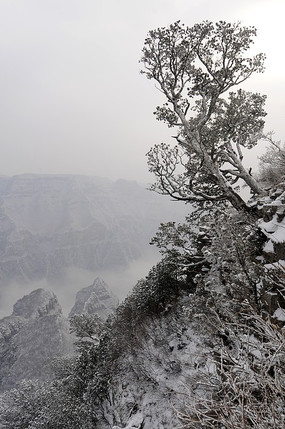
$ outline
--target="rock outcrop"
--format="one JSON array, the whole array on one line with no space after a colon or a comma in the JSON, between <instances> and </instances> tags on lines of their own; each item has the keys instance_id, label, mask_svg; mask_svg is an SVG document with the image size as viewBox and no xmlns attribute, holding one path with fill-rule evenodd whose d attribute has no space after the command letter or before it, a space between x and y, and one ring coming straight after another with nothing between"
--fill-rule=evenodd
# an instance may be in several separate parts
<instances>
[{"instance_id":1,"label":"rock outcrop","mask_svg":"<svg viewBox=\"0 0 285 429\"><path fill-rule=\"evenodd\" d=\"M105 321L109 315L113 313L118 305L118 300L111 291L108 290L108 287L104 281L100 278L96 278L92 285L82 289L77 293L75 305L73 307L70 312L69 317L71 317L76 314L96 314L100 316Z\"/></svg>"},{"instance_id":2,"label":"rock outcrop","mask_svg":"<svg viewBox=\"0 0 285 429\"><path fill-rule=\"evenodd\" d=\"M258 223L261 230L264 233L266 240L263 251L266 258L269 262L284 261L285 259L285 182L281 182L277 186L270 189L268 196L259 199L256 204L262 215Z\"/></svg>"},{"instance_id":3,"label":"rock outcrop","mask_svg":"<svg viewBox=\"0 0 285 429\"><path fill-rule=\"evenodd\" d=\"M61 307L54 293L43 289L37 289L17 301L14 306L12 315L0 320L0 392L13 388L24 379L50 380L54 376L51 364L53 359L73 355L75 337L71 334L69 319L63 315ZM83 288L77 294L75 304L70 313L70 317L76 314L97 314L104 320L114 311L118 304L118 300L108 288L107 284L101 278L96 278L91 286Z\"/></svg>"},{"instance_id":4,"label":"rock outcrop","mask_svg":"<svg viewBox=\"0 0 285 429\"><path fill-rule=\"evenodd\" d=\"M72 351L72 338L69 333L69 325L67 320L62 314L61 308L56 297L52 292L41 289L37 289L28 295L19 300L14 306L14 310L11 316L5 317L0 322L0 391L6 390L15 386L16 384L24 379L35 379L44 380L51 378L51 372L50 363L52 358L67 355Z\"/></svg>"}]
</instances>

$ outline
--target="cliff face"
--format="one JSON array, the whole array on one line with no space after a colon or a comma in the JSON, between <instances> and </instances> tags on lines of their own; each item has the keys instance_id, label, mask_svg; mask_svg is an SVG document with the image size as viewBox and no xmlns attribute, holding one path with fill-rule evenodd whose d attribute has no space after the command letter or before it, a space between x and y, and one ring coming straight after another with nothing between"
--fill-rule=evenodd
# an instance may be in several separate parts
<instances>
[{"instance_id":1,"label":"cliff face","mask_svg":"<svg viewBox=\"0 0 285 429\"><path fill-rule=\"evenodd\" d=\"M54 293L43 289L37 289L16 302L14 306L12 315L0 320L0 392L14 387L24 379L50 380L53 376L51 365L52 359L74 354L74 337L70 332L69 319L63 316L61 307ZM118 299L108 290L108 286L102 279L96 278L91 286L84 288L77 293L76 302L69 315L86 313L91 315L96 314L105 319L114 311L118 304Z\"/></svg>"},{"instance_id":2,"label":"cliff face","mask_svg":"<svg viewBox=\"0 0 285 429\"><path fill-rule=\"evenodd\" d=\"M73 307L70 312L69 317L71 317L76 314L98 314L105 321L109 315L113 313L118 305L118 299L109 291L107 286L105 282L100 278L96 278L93 283L93 284L88 287L82 289L77 293L75 305Z\"/></svg>"},{"instance_id":3,"label":"cliff face","mask_svg":"<svg viewBox=\"0 0 285 429\"><path fill-rule=\"evenodd\" d=\"M51 371L49 366L50 360L56 356L62 356L72 351L72 341L69 332L69 326L67 321L62 314L60 306L55 295L51 292L42 289L38 289L18 301L14 306L14 310L12 315L0 320L0 390L6 390L15 386L20 380L37 378L42 380L50 378Z\"/></svg>"},{"instance_id":4,"label":"cliff face","mask_svg":"<svg viewBox=\"0 0 285 429\"><path fill-rule=\"evenodd\" d=\"M66 267L72 266L92 271L126 265L142 255L160 222L175 217L173 204L169 209L169 202L162 200L134 182L122 181L112 182L106 179L78 176L22 175L9 178L0 176L0 279L2 283L13 280L28 282L45 278L52 279L58 277Z\"/></svg>"}]
</instances>

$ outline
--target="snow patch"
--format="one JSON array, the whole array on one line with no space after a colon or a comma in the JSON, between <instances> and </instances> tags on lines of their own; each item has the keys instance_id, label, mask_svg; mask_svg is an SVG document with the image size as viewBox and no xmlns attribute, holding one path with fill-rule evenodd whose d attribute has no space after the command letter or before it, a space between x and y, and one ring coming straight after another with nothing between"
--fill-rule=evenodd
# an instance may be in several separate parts
<instances>
[{"instance_id":1,"label":"snow patch","mask_svg":"<svg viewBox=\"0 0 285 429\"><path fill-rule=\"evenodd\" d=\"M273 317L280 321L285 321L285 309L281 308L279 308L274 312Z\"/></svg>"},{"instance_id":2,"label":"snow patch","mask_svg":"<svg viewBox=\"0 0 285 429\"><path fill-rule=\"evenodd\" d=\"M143 421L144 419L142 413L138 413L131 417L131 418L128 424L128 425L123 428L121 428L118 426L113 426L112 429L137 429L142 428Z\"/></svg>"},{"instance_id":3,"label":"snow patch","mask_svg":"<svg viewBox=\"0 0 285 429\"><path fill-rule=\"evenodd\" d=\"M280 222L277 221L277 215L275 214L271 221L268 222L262 221L259 224L259 226L265 235L272 240L272 242L276 243L280 243L285 242L285 223L284 221Z\"/></svg>"}]
</instances>

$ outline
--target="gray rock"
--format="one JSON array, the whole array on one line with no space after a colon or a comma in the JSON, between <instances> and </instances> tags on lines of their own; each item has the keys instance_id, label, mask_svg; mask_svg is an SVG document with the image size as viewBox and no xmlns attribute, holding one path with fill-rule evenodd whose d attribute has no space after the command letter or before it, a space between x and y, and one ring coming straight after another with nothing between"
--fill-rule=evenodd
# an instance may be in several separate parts
<instances>
[{"instance_id":1,"label":"gray rock","mask_svg":"<svg viewBox=\"0 0 285 429\"><path fill-rule=\"evenodd\" d=\"M17 316L32 320L47 315L61 315L62 311L60 306L54 293L43 289L38 289L23 297L17 301L13 308L13 312L12 316Z\"/></svg>"},{"instance_id":2,"label":"gray rock","mask_svg":"<svg viewBox=\"0 0 285 429\"><path fill-rule=\"evenodd\" d=\"M72 353L73 347L73 339L69 332L69 325L68 321L62 314L61 308L55 295L51 292L42 289L38 289L19 300L14 306L13 314L0 320L0 392L15 387L17 383L25 379L35 379L43 380L50 379L52 371L50 366L52 358L63 356Z\"/></svg>"},{"instance_id":3,"label":"gray rock","mask_svg":"<svg viewBox=\"0 0 285 429\"><path fill-rule=\"evenodd\" d=\"M70 332L69 320L63 316L61 307L54 293L43 289L37 289L17 301L14 306L12 315L0 320L0 392L13 388L24 379L51 380L54 375L51 365L53 359L73 355L74 351L74 337ZM104 320L114 311L118 304L118 300L108 288L105 282L101 278L96 278L91 286L85 287L77 293L75 304L70 313L70 317L76 314L97 314Z\"/></svg>"},{"instance_id":4,"label":"gray rock","mask_svg":"<svg viewBox=\"0 0 285 429\"><path fill-rule=\"evenodd\" d=\"M118 305L118 300L112 292L108 290L106 283L100 278L96 278L93 283L93 284L80 290L76 296L76 301L74 307L70 310L69 318L76 314L96 314L100 316L105 321L109 315L113 313Z\"/></svg>"}]
</instances>

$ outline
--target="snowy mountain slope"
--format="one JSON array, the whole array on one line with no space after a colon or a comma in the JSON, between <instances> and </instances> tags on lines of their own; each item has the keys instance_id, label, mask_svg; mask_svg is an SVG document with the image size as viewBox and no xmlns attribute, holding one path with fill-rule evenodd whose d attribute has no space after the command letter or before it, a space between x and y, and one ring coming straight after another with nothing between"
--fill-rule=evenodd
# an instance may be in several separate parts
<instances>
[{"instance_id":1,"label":"snowy mountain slope","mask_svg":"<svg viewBox=\"0 0 285 429\"><path fill-rule=\"evenodd\" d=\"M217 305L209 293L199 295L195 294L181 296L178 301L159 315L146 317L142 327L137 327L136 344L129 348L127 341L118 362L118 370L114 377L102 406L97 411L99 417L96 428L103 429L152 429L201 428L200 423L220 422L226 428L239 428L244 415L249 420L246 428L253 427L260 429L265 429L271 426L282 429L285 423L284 405L285 401L284 387L285 373L285 343L284 332L258 315L247 303L235 306L220 296L220 301ZM264 394L268 388L268 396Z\"/></svg>"},{"instance_id":2,"label":"snowy mountain slope","mask_svg":"<svg viewBox=\"0 0 285 429\"><path fill-rule=\"evenodd\" d=\"M164 262L151 271L145 282L141 280L118 310L114 321L110 328L109 346L112 350L106 353L106 362L111 361L110 367L103 379L109 386L103 397L103 401L97 409L98 379L95 375L88 388L90 393L89 399L94 406L98 420L95 427L101 429L133 428L156 429L215 427L218 421L225 428L241 427L243 421L247 421L246 427L265 429L272 426L281 429L285 423L284 405L285 401L285 343L282 293L284 293L285 277L282 267L277 267L273 275L266 264L265 253L261 258L258 230L247 217L229 212L226 216L216 219L208 219L202 234L207 234L207 240L203 237L200 255L205 259L196 271L195 281L196 287L195 292L185 276L180 277L179 264L183 260L174 253L169 253L168 265ZM268 293L279 295L274 305L268 303ZM284 251L284 242L280 239L280 245ZM103 336L102 345L106 341Z\"/></svg>"},{"instance_id":3,"label":"snowy mountain slope","mask_svg":"<svg viewBox=\"0 0 285 429\"><path fill-rule=\"evenodd\" d=\"M146 321L144 337L141 342L138 338L138 343L134 352L123 356L120 360L121 371L114 378L110 394L112 401L105 401L104 406L103 418L98 423L98 429L116 428L143 428L147 429L178 428L181 423L178 417L178 412L186 407L190 389L198 392L202 373L210 376L213 369L211 364L213 352L210 334L206 332L201 332L199 321L195 320L189 323L189 317L187 313L190 297L181 301L176 308L175 315L172 311L156 319L152 318Z\"/></svg>"}]
</instances>

